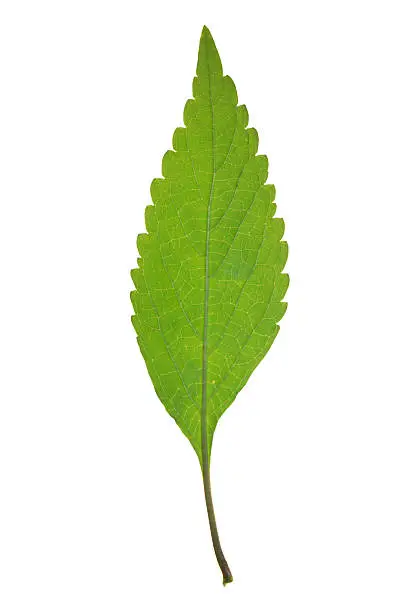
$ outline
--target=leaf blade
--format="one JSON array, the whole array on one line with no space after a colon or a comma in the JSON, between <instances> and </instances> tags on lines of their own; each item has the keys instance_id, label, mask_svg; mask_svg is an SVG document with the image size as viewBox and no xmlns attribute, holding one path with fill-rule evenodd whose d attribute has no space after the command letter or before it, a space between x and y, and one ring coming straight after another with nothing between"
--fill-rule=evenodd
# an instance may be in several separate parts
<instances>
[{"instance_id":1,"label":"leaf blade","mask_svg":"<svg viewBox=\"0 0 408 612\"><path fill-rule=\"evenodd\" d=\"M131 271L136 290L131 296L135 314L132 319L141 349L158 396L192 444L202 464L204 452L210 454L213 436L217 422L271 346L279 330L278 322L287 308L283 300L289 277L282 273L287 257L287 244L281 241L284 229L283 222L273 217L276 210L274 186L265 185L268 173L267 156L257 155L258 135L254 128L248 128L248 112L244 105L239 106L235 86L231 78L223 75L220 58L209 30L204 27L200 42L196 76L193 82L194 99L187 101L184 112L185 127L176 128L173 137L173 150L164 154L162 166L163 178L152 181L151 194L154 205L146 208L146 227L149 233L138 236L138 247L141 257L138 269Z\"/></svg>"}]
</instances>

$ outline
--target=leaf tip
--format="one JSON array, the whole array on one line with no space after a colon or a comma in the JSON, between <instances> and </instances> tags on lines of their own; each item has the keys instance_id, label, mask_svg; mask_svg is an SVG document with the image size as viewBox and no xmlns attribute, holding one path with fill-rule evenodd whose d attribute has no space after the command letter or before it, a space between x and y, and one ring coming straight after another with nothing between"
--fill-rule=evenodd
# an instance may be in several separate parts
<instances>
[{"instance_id":1,"label":"leaf tip","mask_svg":"<svg viewBox=\"0 0 408 612\"><path fill-rule=\"evenodd\" d=\"M216 75L222 75L222 67L220 58L214 40L208 27L204 25L201 33L197 67L197 75L210 73Z\"/></svg>"}]
</instances>

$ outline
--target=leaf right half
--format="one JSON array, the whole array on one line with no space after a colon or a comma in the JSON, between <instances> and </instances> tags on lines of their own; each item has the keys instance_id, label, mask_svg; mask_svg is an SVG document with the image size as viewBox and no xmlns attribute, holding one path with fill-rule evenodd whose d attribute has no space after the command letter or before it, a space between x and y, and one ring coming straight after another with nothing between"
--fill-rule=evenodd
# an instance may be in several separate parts
<instances>
[{"instance_id":1,"label":"leaf right half","mask_svg":"<svg viewBox=\"0 0 408 612\"><path fill-rule=\"evenodd\" d=\"M235 85L229 76L223 76L221 61L209 30L205 26L201 36L196 76L193 82L193 99L187 101L184 111L184 127L176 128L173 138L173 149L164 155L162 166L163 178L152 181L151 194L155 206L147 206L145 215L147 234L138 235L139 267L131 272L136 289L131 295L135 313L132 319L148 370L159 398L194 447L201 464L214 548L224 576L224 583L232 580L220 547L213 512L209 479L209 464L213 436L218 420L233 401L276 338L287 304L282 302L290 279L283 271L288 255L287 243L283 241L284 221L274 217L276 210L274 185L265 185L268 175L268 161L266 155L258 155L258 134L254 128L248 128L248 113L245 105L239 105Z\"/></svg>"}]
</instances>

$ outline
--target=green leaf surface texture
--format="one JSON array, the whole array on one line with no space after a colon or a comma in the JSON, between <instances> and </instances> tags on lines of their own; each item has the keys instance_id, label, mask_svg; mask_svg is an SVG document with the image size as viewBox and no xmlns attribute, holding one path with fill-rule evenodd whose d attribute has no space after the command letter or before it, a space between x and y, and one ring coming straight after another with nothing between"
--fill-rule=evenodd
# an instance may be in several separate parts
<instances>
[{"instance_id":1,"label":"green leaf surface texture","mask_svg":"<svg viewBox=\"0 0 408 612\"><path fill-rule=\"evenodd\" d=\"M135 314L132 318L139 345L158 396L194 448L202 465L209 461L213 437L217 423L271 346L279 330L279 322L286 310L286 303L282 302L289 283L288 275L283 272L288 253L287 243L283 241L284 221L275 217L275 186L265 184L268 176L268 158L258 154L258 134L254 128L248 128L248 113L245 105L238 105L237 91L231 77L223 75L220 58L209 29L204 28L201 36L196 75L193 81L193 98L188 100L184 109L184 126L174 131L172 150L166 151L162 163L162 178L153 180L150 191L154 205L147 206L145 216L147 233L138 236L137 244L140 255L137 269L131 270L135 288L131 295Z\"/></svg>"}]
</instances>

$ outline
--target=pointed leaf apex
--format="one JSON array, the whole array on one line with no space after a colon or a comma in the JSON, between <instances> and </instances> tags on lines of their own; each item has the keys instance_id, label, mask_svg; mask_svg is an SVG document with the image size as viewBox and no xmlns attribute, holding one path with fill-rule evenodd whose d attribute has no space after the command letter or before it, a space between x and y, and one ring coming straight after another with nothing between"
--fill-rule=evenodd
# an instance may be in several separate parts
<instances>
[{"instance_id":1,"label":"pointed leaf apex","mask_svg":"<svg viewBox=\"0 0 408 612\"><path fill-rule=\"evenodd\" d=\"M222 66L220 58L212 36L208 28L204 25L201 35L199 48L197 68L197 76L208 76L209 74L216 75L222 75Z\"/></svg>"}]
</instances>

